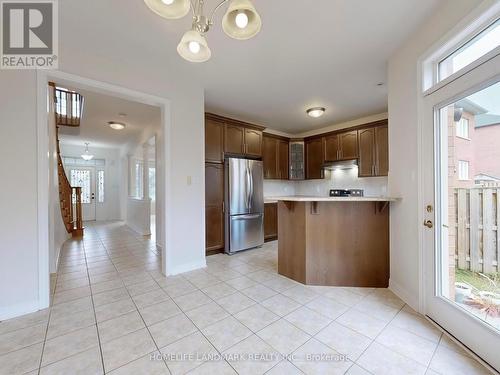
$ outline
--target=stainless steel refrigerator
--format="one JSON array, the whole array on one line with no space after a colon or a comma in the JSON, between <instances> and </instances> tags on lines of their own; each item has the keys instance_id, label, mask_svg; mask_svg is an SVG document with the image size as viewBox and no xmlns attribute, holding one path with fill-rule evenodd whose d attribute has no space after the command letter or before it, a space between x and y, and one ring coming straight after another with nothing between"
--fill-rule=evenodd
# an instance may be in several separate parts
<instances>
[{"instance_id":1,"label":"stainless steel refrigerator","mask_svg":"<svg viewBox=\"0 0 500 375\"><path fill-rule=\"evenodd\" d=\"M264 210L263 185L263 166L262 161L234 158L228 158L225 162L226 189L225 204L227 208L226 213L226 238L225 253L232 254L244 250L256 247L262 246L264 242L264 230L263 226Z\"/></svg>"}]
</instances>

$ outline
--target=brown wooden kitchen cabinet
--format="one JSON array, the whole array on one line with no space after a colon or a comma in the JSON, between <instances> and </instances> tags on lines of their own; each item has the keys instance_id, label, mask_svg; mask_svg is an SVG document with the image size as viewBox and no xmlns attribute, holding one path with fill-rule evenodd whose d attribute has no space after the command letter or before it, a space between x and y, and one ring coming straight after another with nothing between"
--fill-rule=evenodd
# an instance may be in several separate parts
<instances>
[{"instance_id":1,"label":"brown wooden kitchen cabinet","mask_svg":"<svg viewBox=\"0 0 500 375\"><path fill-rule=\"evenodd\" d=\"M263 140L263 152L262 156L264 173L264 179L278 179L278 173L277 169L278 163L278 155L277 151L278 147L278 140L277 138L264 135Z\"/></svg>"},{"instance_id":2,"label":"brown wooden kitchen cabinet","mask_svg":"<svg viewBox=\"0 0 500 375\"><path fill-rule=\"evenodd\" d=\"M280 139L278 142L278 175L279 179L288 180L289 178L289 141Z\"/></svg>"},{"instance_id":3,"label":"brown wooden kitchen cabinet","mask_svg":"<svg viewBox=\"0 0 500 375\"><path fill-rule=\"evenodd\" d=\"M359 130L358 132L359 152L359 177L387 176L389 167L388 164L388 129L387 125L383 125Z\"/></svg>"},{"instance_id":4,"label":"brown wooden kitchen cabinet","mask_svg":"<svg viewBox=\"0 0 500 375\"><path fill-rule=\"evenodd\" d=\"M339 139L338 134L333 134L325 136L324 144L325 152L325 161L330 162L339 160Z\"/></svg>"},{"instance_id":5,"label":"brown wooden kitchen cabinet","mask_svg":"<svg viewBox=\"0 0 500 375\"><path fill-rule=\"evenodd\" d=\"M223 251L224 247L224 165L219 163L205 163L205 205L206 227L206 250L207 254L210 254Z\"/></svg>"},{"instance_id":6,"label":"brown wooden kitchen cabinet","mask_svg":"<svg viewBox=\"0 0 500 375\"><path fill-rule=\"evenodd\" d=\"M358 133L355 129L354 131L330 134L325 136L324 145L325 151L325 162L331 162L341 160L349 160L358 158Z\"/></svg>"},{"instance_id":7,"label":"brown wooden kitchen cabinet","mask_svg":"<svg viewBox=\"0 0 500 375\"><path fill-rule=\"evenodd\" d=\"M389 171L389 155L388 132L388 126L387 125L383 126L376 127L375 134L376 153L375 158L376 166L375 171L377 176L387 176Z\"/></svg>"},{"instance_id":8,"label":"brown wooden kitchen cabinet","mask_svg":"<svg viewBox=\"0 0 500 375\"><path fill-rule=\"evenodd\" d=\"M243 126L226 123L224 137L224 149L225 153L229 154L253 157L258 158L262 156L262 131L257 129L243 127Z\"/></svg>"},{"instance_id":9,"label":"brown wooden kitchen cabinet","mask_svg":"<svg viewBox=\"0 0 500 375\"><path fill-rule=\"evenodd\" d=\"M289 143L288 139L268 134L263 134L263 151L262 155L264 171L264 179L283 179L287 180L289 175Z\"/></svg>"},{"instance_id":10,"label":"brown wooden kitchen cabinet","mask_svg":"<svg viewBox=\"0 0 500 375\"><path fill-rule=\"evenodd\" d=\"M262 141L263 136L262 131L258 130L250 129L246 128L245 131L245 155L249 156L258 157L262 156Z\"/></svg>"},{"instance_id":11,"label":"brown wooden kitchen cabinet","mask_svg":"<svg viewBox=\"0 0 500 375\"><path fill-rule=\"evenodd\" d=\"M205 161L215 163L223 163L224 159L224 122L219 120L213 119L207 116L205 119Z\"/></svg>"},{"instance_id":12,"label":"brown wooden kitchen cabinet","mask_svg":"<svg viewBox=\"0 0 500 375\"><path fill-rule=\"evenodd\" d=\"M322 167L324 163L324 149L323 145L324 139L323 137L319 138L307 139L305 142L306 179L321 179L324 175Z\"/></svg>"},{"instance_id":13,"label":"brown wooden kitchen cabinet","mask_svg":"<svg viewBox=\"0 0 500 375\"><path fill-rule=\"evenodd\" d=\"M245 128L237 125L227 124L225 125L224 140L224 149L225 153L242 155L245 154Z\"/></svg>"},{"instance_id":14,"label":"brown wooden kitchen cabinet","mask_svg":"<svg viewBox=\"0 0 500 375\"><path fill-rule=\"evenodd\" d=\"M355 129L354 131L345 132L338 134L339 142L339 160L349 160L358 158L358 133Z\"/></svg>"},{"instance_id":15,"label":"brown wooden kitchen cabinet","mask_svg":"<svg viewBox=\"0 0 500 375\"><path fill-rule=\"evenodd\" d=\"M264 238L266 242L269 241L276 240L278 237L278 203L266 203L264 206Z\"/></svg>"}]
</instances>

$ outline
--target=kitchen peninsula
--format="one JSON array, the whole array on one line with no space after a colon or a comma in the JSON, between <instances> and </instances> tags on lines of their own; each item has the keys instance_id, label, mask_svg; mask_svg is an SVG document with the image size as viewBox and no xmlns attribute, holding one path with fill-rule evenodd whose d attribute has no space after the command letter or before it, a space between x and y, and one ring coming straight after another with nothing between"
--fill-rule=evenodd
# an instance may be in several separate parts
<instances>
[{"instance_id":1,"label":"kitchen peninsula","mask_svg":"<svg viewBox=\"0 0 500 375\"><path fill-rule=\"evenodd\" d=\"M378 197L322 197L290 196L288 197L274 197L278 202L278 270L280 274L307 285L343 286L358 287L387 287L389 279L389 204L398 200L396 198Z\"/></svg>"}]
</instances>

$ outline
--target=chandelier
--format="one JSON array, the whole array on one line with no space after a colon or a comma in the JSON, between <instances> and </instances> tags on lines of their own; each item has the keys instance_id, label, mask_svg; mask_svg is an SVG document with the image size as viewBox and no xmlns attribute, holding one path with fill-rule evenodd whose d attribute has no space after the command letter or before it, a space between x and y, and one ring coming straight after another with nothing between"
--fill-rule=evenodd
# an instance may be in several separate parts
<instances>
[{"instance_id":1,"label":"chandelier","mask_svg":"<svg viewBox=\"0 0 500 375\"><path fill-rule=\"evenodd\" d=\"M192 28L184 34L177 48L178 53L185 59L191 62L204 62L210 59L211 53L206 39L206 35L213 23L214 17L217 11L228 2L230 3L222 20L222 28L227 35L235 39L242 40L250 39L260 31L262 23L260 17L252 3L251 0L224 0L217 5L212 11L209 16L204 15L204 4L205 0L144 0L147 6L155 13L167 19L178 19L187 15L191 9L193 14L192 21Z\"/></svg>"},{"instance_id":2,"label":"chandelier","mask_svg":"<svg viewBox=\"0 0 500 375\"><path fill-rule=\"evenodd\" d=\"M90 154L88 147L89 143L87 142L86 141L85 146L86 144L85 151L81 156L85 161L89 161L93 159L94 155L92 154Z\"/></svg>"}]
</instances>

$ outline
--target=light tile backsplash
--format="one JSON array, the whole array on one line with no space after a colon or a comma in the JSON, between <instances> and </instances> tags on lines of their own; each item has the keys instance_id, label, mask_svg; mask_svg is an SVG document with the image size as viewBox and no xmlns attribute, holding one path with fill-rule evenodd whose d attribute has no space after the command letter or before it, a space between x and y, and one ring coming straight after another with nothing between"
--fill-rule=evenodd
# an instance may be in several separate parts
<instances>
[{"instance_id":1,"label":"light tile backsplash","mask_svg":"<svg viewBox=\"0 0 500 375\"><path fill-rule=\"evenodd\" d=\"M387 196L388 177L379 177L359 178L357 167L353 169L329 171L325 171L325 178L321 180L289 181L269 180L264 180L264 197L296 195L317 196L327 196L330 189L347 189L351 188L364 189L365 196Z\"/></svg>"},{"instance_id":2,"label":"light tile backsplash","mask_svg":"<svg viewBox=\"0 0 500 375\"><path fill-rule=\"evenodd\" d=\"M269 197L286 196L295 195L296 182L292 181L280 180L264 180L264 197Z\"/></svg>"}]
</instances>

